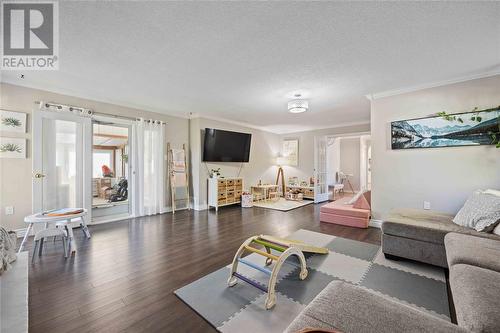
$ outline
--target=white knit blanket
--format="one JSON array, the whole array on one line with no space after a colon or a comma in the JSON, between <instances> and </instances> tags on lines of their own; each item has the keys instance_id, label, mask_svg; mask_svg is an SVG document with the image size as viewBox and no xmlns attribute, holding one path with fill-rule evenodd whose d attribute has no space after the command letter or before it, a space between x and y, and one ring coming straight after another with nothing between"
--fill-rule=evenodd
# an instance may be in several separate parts
<instances>
[{"instance_id":1,"label":"white knit blanket","mask_svg":"<svg viewBox=\"0 0 500 333\"><path fill-rule=\"evenodd\" d=\"M16 239L15 234L10 235L4 227L0 227L0 275L5 271L10 268L10 264L17 259L15 250L16 244Z\"/></svg>"}]
</instances>

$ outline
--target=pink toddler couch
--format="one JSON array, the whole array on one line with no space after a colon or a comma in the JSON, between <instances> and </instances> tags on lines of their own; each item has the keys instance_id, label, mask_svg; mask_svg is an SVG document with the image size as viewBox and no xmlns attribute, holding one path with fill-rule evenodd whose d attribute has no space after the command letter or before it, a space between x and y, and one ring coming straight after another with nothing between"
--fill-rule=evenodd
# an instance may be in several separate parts
<instances>
[{"instance_id":1,"label":"pink toddler couch","mask_svg":"<svg viewBox=\"0 0 500 333\"><path fill-rule=\"evenodd\" d=\"M342 198L330 203L323 205L320 209L320 222L331 223L361 228L367 228L369 223L371 212L371 192L368 191L359 196L359 198L352 204L347 203L352 199L350 198Z\"/></svg>"}]
</instances>

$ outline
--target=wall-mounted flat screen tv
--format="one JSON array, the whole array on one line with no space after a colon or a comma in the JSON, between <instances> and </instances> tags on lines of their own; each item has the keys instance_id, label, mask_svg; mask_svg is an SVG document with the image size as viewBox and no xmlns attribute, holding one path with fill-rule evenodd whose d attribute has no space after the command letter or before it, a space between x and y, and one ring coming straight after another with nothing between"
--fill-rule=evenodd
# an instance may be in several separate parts
<instances>
[{"instance_id":1,"label":"wall-mounted flat screen tv","mask_svg":"<svg viewBox=\"0 0 500 333\"><path fill-rule=\"evenodd\" d=\"M251 134L235 132L206 128L204 138L203 162L249 162L251 138Z\"/></svg>"}]
</instances>

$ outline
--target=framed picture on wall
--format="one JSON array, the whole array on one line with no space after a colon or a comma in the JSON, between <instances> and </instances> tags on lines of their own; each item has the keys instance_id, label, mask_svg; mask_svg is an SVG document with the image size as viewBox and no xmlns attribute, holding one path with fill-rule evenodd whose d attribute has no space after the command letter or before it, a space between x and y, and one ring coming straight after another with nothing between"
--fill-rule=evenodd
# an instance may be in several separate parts
<instances>
[{"instance_id":1,"label":"framed picture on wall","mask_svg":"<svg viewBox=\"0 0 500 333\"><path fill-rule=\"evenodd\" d=\"M285 160L286 161L286 165L294 166L298 166L299 148L299 140L297 139L284 139L282 146L282 156Z\"/></svg>"},{"instance_id":2,"label":"framed picture on wall","mask_svg":"<svg viewBox=\"0 0 500 333\"><path fill-rule=\"evenodd\" d=\"M10 111L0 110L0 132L7 132L26 133L26 123L27 115L26 113Z\"/></svg>"},{"instance_id":3,"label":"framed picture on wall","mask_svg":"<svg viewBox=\"0 0 500 333\"><path fill-rule=\"evenodd\" d=\"M391 145L392 149L431 148L444 147L485 145L498 145L500 137L500 107L495 108L456 114L439 113L435 116L415 119L397 121L391 122Z\"/></svg>"},{"instance_id":4,"label":"framed picture on wall","mask_svg":"<svg viewBox=\"0 0 500 333\"><path fill-rule=\"evenodd\" d=\"M0 158L19 158L23 159L26 158L26 138L12 138L0 137Z\"/></svg>"}]
</instances>

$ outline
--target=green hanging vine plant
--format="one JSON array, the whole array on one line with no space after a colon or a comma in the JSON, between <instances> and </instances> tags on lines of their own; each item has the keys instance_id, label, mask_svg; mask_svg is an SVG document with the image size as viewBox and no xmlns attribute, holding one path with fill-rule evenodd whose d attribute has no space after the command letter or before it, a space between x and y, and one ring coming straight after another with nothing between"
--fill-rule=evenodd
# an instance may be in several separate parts
<instances>
[{"instance_id":1,"label":"green hanging vine plant","mask_svg":"<svg viewBox=\"0 0 500 333\"><path fill-rule=\"evenodd\" d=\"M445 120L450 121L456 121L460 123L464 123L464 119L459 115L450 114L444 111L437 113L437 117L438 116ZM500 106L496 109L478 111L478 107L476 107L471 111L472 113L470 120L479 123L481 123L483 119L480 115L480 112L491 112L499 110ZM491 144L495 144L496 148L500 148L500 137L496 134L500 133L500 115L497 119L498 129L498 133L493 132L488 130L487 134L492 138Z\"/></svg>"}]
</instances>

